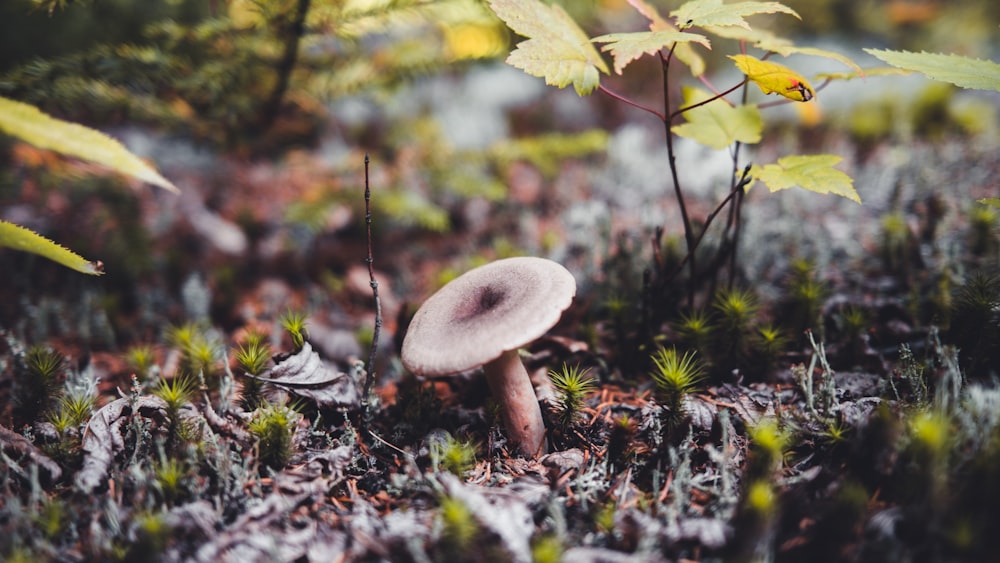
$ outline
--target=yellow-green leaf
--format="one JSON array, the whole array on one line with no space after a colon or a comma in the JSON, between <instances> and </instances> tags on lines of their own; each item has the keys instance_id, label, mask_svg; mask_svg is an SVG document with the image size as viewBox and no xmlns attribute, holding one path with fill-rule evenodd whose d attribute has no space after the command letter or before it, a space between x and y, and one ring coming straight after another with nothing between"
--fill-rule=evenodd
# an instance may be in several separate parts
<instances>
[{"instance_id":1,"label":"yellow-green leaf","mask_svg":"<svg viewBox=\"0 0 1000 563\"><path fill-rule=\"evenodd\" d=\"M717 26L724 27L735 26L750 29L749 25L744 18L755 14L776 13L786 13L801 19L799 15L792 9L778 2L758 2L752 1L723 4L723 0L693 0L684 4L670 14L681 29L694 26L702 27L707 26Z\"/></svg>"},{"instance_id":2,"label":"yellow-green leaf","mask_svg":"<svg viewBox=\"0 0 1000 563\"><path fill-rule=\"evenodd\" d=\"M4 221L0 221L0 247L6 247L39 255L79 272L92 275L100 275L104 273L102 263L98 261L94 262L88 260L27 228Z\"/></svg>"},{"instance_id":3,"label":"yellow-green leaf","mask_svg":"<svg viewBox=\"0 0 1000 563\"><path fill-rule=\"evenodd\" d=\"M751 144L760 142L763 124L758 108L754 105L731 106L724 99L718 99L684 112L687 122L672 128L673 132L679 136L689 138L707 146L717 149L723 149L738 141ZM687 86L684 90L684 106L688 107L713 97L709 92Z\"/></svg>"},{"instance_id":4,"label":"yellow-green leaf","mask_svg":"<svg viewBox=\"0 0 1000 563\"><path fill-rule=\"evenodd\" d=\"M859 78L866 78L890 76L898 76L913 73L911 71L895 67L879 67L875 68L868 68L864 69L860 72L836 73L821 73L816 75L816 79L831 80L842 80L847 81Z\"/></svg>"},{"instance_id":5,"label":"yellow-green leaf","mask_svg":"<svg viewBox=\"0 0 1000 563\"><path fill-rule=\"evenodd\" d=\"M735 61L736 65L749 79L757 84L764 94L776 93L792 100L805 102L810 100L816 95L812 87L804 77L787 67L783 65L769 61L764 61L748 55L731 55L728 57Z\"/></svg>"},{"instance_id":6,"label":"yellow-green leaf","mask_svg":"<svg viewBox=\"0 0 1000 563\"><path fill-rule=\"evenodd\" d=\"M689 42L680 42L674 48L674 56L688 67L692 75L696 77L704 74L706 70L706 64L703 58L697 53ZM650 31L679 31L676 27L661 16L656 8L642 0L628 0L629 4L650 21L649 27Z\"/></svg>"},{"instance_id":7,"label":"yellow-green leaf","mask_svg":"<svg viewBox=\"0 0 1000 563\"><path fill-rule=\"evenodd\" d=\"M599 86L600 72L609 73L607 65L587 36L570 16L558 5L549 6L536 0L489 0L489 4L494 13L514 31L528 39L519 43L506 62L532 75L545 78L547 84L562 88L572 83L578 95L588 94Z\"/></svg>"},{"instance_id":8,"label":"yellow-green leaf","mask_svg":"<svg viewBox=\"0 0 1000 563\"><path fill-rule=\"evenodd\" d=\"M115 140L101 132L81 125L53 118L31 105L0 97L0 131L38 147L102 165L116 171L174 192L180 191L154 169Z\"/></svg>"},{"instance_id":9,"label":"yellow-green leaf","mask_svg":"<svg viewBox=\"0 0 1000 563\"><path fill-rule=\"evenodd\" d=\"M602 51L611 53L614 59L614 71L620 75L625 66L645 54L655 54L671 44L678 43L697 42L710 49L710 42L704 35L677 31L650 31L648 32L616 33L596 37L591 41L608 44L602 47Z\"/></svg>"},{"instance_id":10,"label":"yellow-green leaf","mask_svg":"<svg viewBox=\"0 0 1000 563\"><path fill-rule=\"evenodd\" d=\"M964 88L1000 91L1000 64L994 62L955 55L922 52L918 53L903 51L863 49L868 53L891 65L908 70L919 72L934 80L948 82Z\"/></svg>"},{"instance_id":11,"label":"yellow-green leaf","mask_svg":"<svg viewBox=\"0 0 1000 563\"><path fill-rule=\"evenodd\" d=\"M1000 209L1000 197L993 197L987 198L978 199L977 202L986 205L994 207Z\"/></svg>"},{"instance_id":12,"label":"yellow-green leaf","mask_svg":"<svg viewBox=\"0 0 1000 563\"><path fill-rule=\"evenodd\" d=\"M834 155L794 155L781 158L774 164L770 164L762 167L754 166L751 171L751 176L756 180L762 181L772 193L781 190L797 187L822 194L832 194L847 198L860 204L861 200L853 185L852 179L845 173L832 167L842 161L841 157Z\"/></svg>"}]
</instances>

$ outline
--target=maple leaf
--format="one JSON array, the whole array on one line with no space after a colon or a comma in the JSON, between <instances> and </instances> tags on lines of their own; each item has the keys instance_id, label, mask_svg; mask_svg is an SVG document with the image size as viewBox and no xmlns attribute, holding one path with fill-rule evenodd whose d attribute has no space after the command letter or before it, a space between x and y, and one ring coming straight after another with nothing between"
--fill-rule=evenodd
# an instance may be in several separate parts
<instances>
[{"instance_id":1,"label":"maple leaf","mask_svg":"<svg viewBox=\"0 0 1000 563\"><path fill-rule=\"evenodd\" d=\"M655 54L665 47L675 43L697 42L710 49L710 41L703 35L673 30L608 34L593 38L593 42L608 43L602 47L602 51L610 52L614 59L614 69L617 74L622 74L622 70L631 62L646 54Z\"/></svg>"},{"instance_id":2,"label":"maple leaf","mask_svg":"<svg viewBox=\"0 0 1000 563\"><path fill-rule=\"evenodd\" d=\"M757 105L743 105L736 107L731 106L722 98L684 112L687 123L672 127L672 131L679 136L693 139L701 144L717 149L723 149L738 141L744 143L753 144L760 141L763 125ZM691 106L714 96L706 91L686 86L684 90L685 106Z\"/></svg>"},{"instance_id":3,"label":"maple leaf","mask_svg":"<svg viewBox=\"0 0 1000 563\"><path fill-rule=\"evenodd\" d=\"M599 86L600 72L609 73L607 65L589 39L570 16L558 5L549 6L536 0L489 0L490 9L515 32L528 38L518 44L514 51L506 58L507 63L533 76L545 78L547 84L562 88L572 83L578 95L588 94Z\"/></svg>"},{"instance_id":4,"label":"maple leaf","mask_svg":"<svg viewBox=\"0 0 1000 563\"><path fill-rule=\"evenodd\" d=\"M861 200L853 185L852 179L845 172L832 168L842 160L840 156L825 154L819 155L794 155L781 158L774 164L770 164L762 167L754 166L751 171L751 176L756 180L762 181L772 193L781 190L798 187L821 194L832 194L841 196L860 204Z\"/></svg>"},{"instance_id":5,"label":"maple leaf","mask_svg":"<svg viewBox=\"0 0 1000 563\"><path fill-rule=\"evenodd\" d=\"M744 17L757 14L772 13L786 13L801 19L799 15L792 9L778 2L756 2L752 1L723 4L723 0L694 0L684 4L679 8L670 13L680 28L712 26L726 27L733 26L750 29L749 24L745 21Z\"/></svg>"},{"instance_id":6,"label":"maple leaf","mask_svg":"<svg viewBox=\"0 0 1000 563\"><path fill-rule=\"evenodd\" d=\"M978 199L977 202L986 205L996 208L1000 209L1000 197L994 197L990 198L986 198Z\"/></svg>"},{"instance_id":7,"label":"maple leaf","mask_svg":"<svg viewBox=\"0 0 1000 563\"><path fill-rule=\"evenodd\" d=\"M674 48L674 56L688 67L692 75L696 77L704 74L706 70L706 64L703 58L697 53L689 42L680 42ZM661 16L656 8L642 0L627 0L640 14L650 20L649 31L679 31L678 28Z\"/></svg>"},{"instance_id":8,"label":"maple leaf","mask_svg":"<svg viewBox=\"0 0 1000 563\"><path fill-rule=\"evenodd\" d=\"M757 84L764 94L776 93L792 100L806 102L812 99L815 95L815 91L805 78L791 69L780 64L769 61L764 61L748 55L730 55L729 58L735 61L736 65L749 79Z\"/></svg>"},{"instance_id":9,"label":"maple leaf","mask_svg":"<svg viewBox=\"0 0 1000 563\"><path fill-rule=\"evenodd\" d=\"M1000 91L1000 64L995 62L948 54L870 49L863 49L868 53L893 66L912 71L919 72L934 80L948 82L963 88Z\"/></svg>"}]
</instances>

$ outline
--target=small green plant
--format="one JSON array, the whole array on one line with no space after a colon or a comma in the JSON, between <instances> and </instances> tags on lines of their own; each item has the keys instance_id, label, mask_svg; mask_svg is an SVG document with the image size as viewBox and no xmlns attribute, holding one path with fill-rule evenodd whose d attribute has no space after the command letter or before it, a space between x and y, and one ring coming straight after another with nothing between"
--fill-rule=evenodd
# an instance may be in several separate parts
<instances>
[{"instance_id":1,"label":"small green plant","mask_svg":"<svg viewBox=\"0 0 1000 563\"><path fill-rule=\"evenodd\" d=\"M151 370L155 364L155 353L153 348L149 345L144 344L134 346L128 349L125 356L126 363L133 371L140 381L144 381L148 379Z\"/></svg>"},{"instance_id":2,"label":"small green plant","mask_svg":"<svg viewBox=\"0 0 1000 563\"><path fill-rule=\"evenodd\" d=\"M716 335L713 358L718 367L725 368L737 363L743 363L748 354L752 333L751 327L759 310L758 302L753 292L747 289L732 288L719 290L712 302L712 307L717 319L716 323L719 328Z\"/></svg>"},{"instance_id":3,"label":"small green plant","mask_svg":"<svg viewBox=\"0 0 1000 563\"><path fill-rule=\"evenodd\" d=\"M564 548L563 543L556 534L546 534L532 542L532 563L560 563L563 559Z\"/></svg>"},{"instance_id":4,"label":"small green plant","mask_svg":"<svg viewBox=\"0 0 1000 563\"><path fill-rule=\"evenodd\" d=\"M449 434L445 434L442 438L433 440L430 446L430 455L432 470L436 471L443 469L457 476L461 477L476 464L476 445L471 441L464 441L455 438Z\"/></svg>"},{"instance_id":5,"label":"small green plant","mask_svg":"<svg viewBox=\"0 0 1000 563\"><path fill-rule=\"evenodd\" d=\"M459 499L449 496L445 496L440 500L439 515L439 520L441 528L440 541L440 548L446 557L440 560L463 560L468 553L480 531L480 527L471 510Z\"/></svg>"},{"instance_id":6,"label":"small green plant","mask_svg":"<svg viewBox=\"0 0 1000 563\"><path fill-rule=\"evenodd\" d=\"M705 376L704 368L692 350L682 354L673 347L669 348L661 347L651 356L654 366L651 376L656 386L658 395L663 401L663 409L666 416L667 430L671 431L679 427L686 418L687 414L684 404L685 398L690 394L698 390Z\"/></svg>"},{"instance_id":7,"label":"small green plant","mask_svg":"<svg viewBox=\"0 0 1000 563\"><path fill-rule=\"evenodd\" d=\"M159 492L164 503L168 506L172 506L178 501L185 490L185 481L188 475L188 466L183 462L173 458L160 459L162 460L155 464L154 471L154 485Z\"/></svg>"},{"instance_id":8,"label":"small green plant","mask_svg":"<svg viewBox=\"0 0 1000 563\"><path fill-rule=\"evenodd\" d=\"M267 363L271 357L271 348L264 340L263 335L257 332L249 332L244 343L239 344L236 353L236 359L240 366L250 377L243 378L240 396L240 404L246 412L252 411L263 405L265 400L261 393L262 383L254 376L259 376L265 369Z\"/></svg>"},{"instance_id":9,"label":"small green plant","mask_svg":"<svg viewBox=\"0 0 1000 563\"><path fill-rule=\"evenodd\" d=\"M755 83L763 94L776 94L794 102L809 102L817 93L807 79L792 69L768 59L771 55L807 54L836 60L854 71L849 74L824 76L825 81L862 75L864 71L844 55L820 49L796 47L790 40L751 26L745 18L760 14L783 14L800 17L794 10L778 2L743 2L724 4L719 0L693 0L682 4L665 18L653 5L641 0L629 2L648 22L648 31L612 33L590 38L563 8L533 0L489 0L489 6L514 32L527 38L515 47L506 62L561 88L572 84L581 97L597 90L615 100L649 113L662 123L666 133L667 165L681 217L687 253L680 264L688 269L687 306L692 309L697 284L702 275L697 266L695 252L715 218L730 207L715 260L728 254L730 280L735 279L736 250L740 232L740 218L745 191L755 180L765 184L771 192L797 187L820 193L832 193L861 203L848 175L834 168L842 159L834 155L794 155L781 158L774 164L756 166L742 163L742 146L761 142L764 128L760 109L774 104L750 102L749 84ZM731 150L733 171L727 195L703 222L689 216L676 161L674 136L685 137L717 150ZM652 55L662 72L663 103L661 108L649 107L603 85L600 75L612 72L594 44L612 56L614 73L620 74L634 61ZM709 49L717 41L709 36L740 41L741 52L727 57L745 78L730 88L714 86L709 78L708 65L700 49ZM708 90L688 86L682 89L683 100L672 99L676 73L671 71L680 64L686 67ZM650 283L654 290L666 290L680 272L671 266L669 270L656 271ZM748 47L763 51L762 59L748 54ZM738 102L726 98L737 91L741 97Z\"/></svg>"},{"instance_id":10,"label":"small green plant","mask_svg":"<svg viewBox=\"0 0 1000 563\"><path fill-rule=\"evenodd\" d=\"M187 375L182 375L169 379L160 379L151 390L153 394L163 400L166 405L166 410L169 419L166 440L164 446L168 452L172 452L188 437L193 433L188 424L181 420L180 415L181 408L192 400L197 389L197 385L192 377Z\"/></svg>"},{"instance_id":11,"label":"small green plant","mask_svg":"<svg viewBox=\"0 0 1000 563\"><path fill-rule=\"evenodd\" d=\"M23 359L23 368L17 371L13 393L14 417L21 423L30 423L38 413L47 412L55 406L61 388L65 359L58 352L42 346L35 345L28 348Z\"/></svg>"},{"instance_id":12,"label":"small green plant","mask_svg":"<svg viewBox=\"0 0 1000 563\"><path fill-rule=\"evenodd\" d=\"M262 466L277 469L285 467L293 452L292 436L300 416L296 410L288 406L265 404L254 412L248 425L249 430L257 440L258 448L258 458Z\"/></svg>"},{"instance_id":13,"label":"small green plant","mask_svg":"<svg viewBox=\"0 0 1000 563\"><path fill-rule=\"evenodd\" d=\"M752 479L769 479L781 466L791 438L788 432L780 427L777 420L770 418L764 418L755 425L748 428L748 434L750 441L750 458L747 470L747 476Z\"/></svg>"},{"instance_id":14,"label":"small green plant","mask_svg":"<svg viewBox=\"0 0 1000 563\"><path fill-rule=\"evenodd\" d=\"M828 292L826 285L817 278L814 264L810 260L800 259L793 262L792 271L789 277L788 290L788 297L791 303L791 320L787 325L794 333L801 333L809 329L816 331L821 331L823 327L821 314L823 302Z\"/></svg>"},{"instance_id":15,"label":"small green plant","mask_svg":"<svg viewBox=\"0 0 1000 563\"><path fill-rule=\"evenodd\" d=\"M293 345L296 351L300 350L304 345L307 335L306 328L307 316L301 312L288 310L280 317L279 321L281 325L291 337Z\"/></svg>"},{"instance_id":16,"label":"small green plant","mask_svg":"<svg viewBox=\"0 0 1000 563\"><path fill-rule=\"evenodd\" d=\"M171 328L168 334L168 341L182 352L182 369L187 373L194 376L201 374L208 381L216 372L221 355L221 348L217 342L210 338L205 328L196 323L187 323L182 325Z\"/></svg>"},{"instance_id":17,"label":"small green plant","mask_svg":"<svg viewBox=\"0 0 1000 563\"><path fill-rule=\"evenodd\" d=\"M688 312L682 313L680 318L673 325L674 329L678 334L682 342L690 348L698 351L703 355L708 353L713 333L715 329L710 316L705 309L695 309Z\"/></svg>"},{"instance_id":18,"label":"small green plant","mask_svg":"<svg viewBox=\"0 0 1000 563\"><path fill-rule=\"evenodd\" d=\"M590 368L581 371L578 365L571 367L564 363L560 371L550 370L548 375L555 388L559 399L558 406L559 410L558 417L561 425L565 428L574 424L577 420L584 405L584 398L596 389L596 380L589 376Z\"/></svg>"},{"instance_id":19,"label":"small green plant","mask_svg":"<svg viewBox=\"0 0 1000 563\"><path fill-rule=\"evenodd\" d=\"M755 360L753 370L765 376L771 373L777 365L779 356L787 347L790 341L781 329L769 323L766 323L756 328L751 340L752 355Z\"/></svg>"}]
</instances>

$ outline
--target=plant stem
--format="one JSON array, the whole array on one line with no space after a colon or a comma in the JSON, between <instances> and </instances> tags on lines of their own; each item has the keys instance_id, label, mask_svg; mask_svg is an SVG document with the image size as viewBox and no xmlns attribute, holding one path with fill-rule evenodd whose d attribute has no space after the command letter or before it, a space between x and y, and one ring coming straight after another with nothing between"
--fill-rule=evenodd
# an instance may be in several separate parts
<instances>
[{"instance_id":1,"label":"plant stem","mask_svg":"<svg viewBox=\"0 0 1000 563\"><path fill-rule=\"evenodd\" d=\"M607 88L602 84L598 84L598 89L605 94L616 100L641 110L652 114L662 121L666 120L665 116L656 110L648 107L615 92Z\"/></svg>"},{"instance_id":2,"label":"plant stem","mask_svg":"<svg viewBox=\"0 0 1000 563\"><path fill-rule=\"evenodd\" d=\"M690 278L688 284L688 307L693 309L694 301L694 290L696 274L696 263L694 255L694 250L697 246L680 184L676 163L676 157L673 145L671 126L674 115L670 112L669 71L669 65L676 42L666 55L660 52L663 85L664 107L663 115L670 116L663 120L665 130L668 155L668 161L676 197L683 222L687 251L690 267Z\"/></svg>"},{"instance_id":3,"label":"plant stem","mask_svg":"<svg viewBox=\"0 0 1000 563\"><path fill-rule=\"evenodd\" d=\"M367 254L366 261L368 268L373 296L375 311L375 321L362 397L362 417L361 421L362 429L366 425L369 418L371 405L370 398L375 377L375 360L382 321L381 303L378 291L378 283L374 276L372 234L371 230L372 220L370 202L371 197L369 179L369 157L367 153L364 160L365 170L365 190L364 194L365 206L365 216L367 243Z\"/></svg>"}]
</instances>

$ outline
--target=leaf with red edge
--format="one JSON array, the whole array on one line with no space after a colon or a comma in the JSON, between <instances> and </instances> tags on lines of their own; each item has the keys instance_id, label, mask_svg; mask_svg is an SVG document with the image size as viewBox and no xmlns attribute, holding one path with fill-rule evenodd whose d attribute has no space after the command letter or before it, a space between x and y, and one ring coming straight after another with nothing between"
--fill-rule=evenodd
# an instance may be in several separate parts
<instances>
[{"instance_id":1,"label":"leaf with red edge","mask_svg":"<svg viewBox=\"0 0 1000 563\"><path fill-rule=\"evenodd\" d=\"M730 55L729 58L735 61L737 67L752 81L758 85L764 94L776 93L789 99L797 101L806 102L815 97L815 91L806 79L801 75L789 68L774 62L761 60L748 55Z\"/></svg>"}]
</instances>

